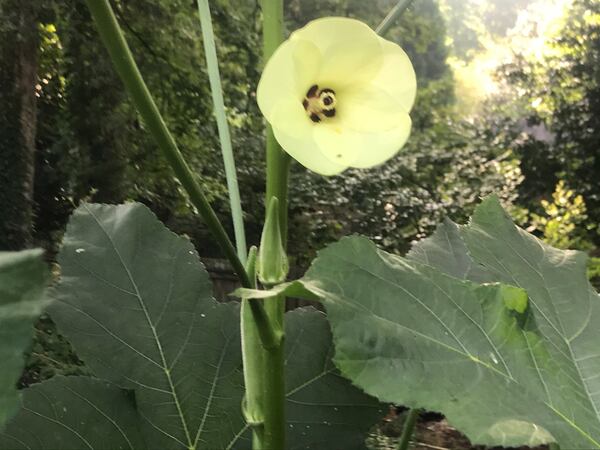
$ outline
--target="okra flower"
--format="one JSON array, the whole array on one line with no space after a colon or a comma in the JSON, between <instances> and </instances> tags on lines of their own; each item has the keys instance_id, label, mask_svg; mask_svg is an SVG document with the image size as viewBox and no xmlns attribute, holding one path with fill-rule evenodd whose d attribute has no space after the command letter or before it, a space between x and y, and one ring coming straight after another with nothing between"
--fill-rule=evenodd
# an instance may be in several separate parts
<instances>
[{"instance_id":1,"label":"okra flower","mask_svg":"<svg viewBox=\"0 0 600 450\"><path fill-rule=\"evenodd\" d=\"M398 45L380 37L364 23L353 19L330 17L313 21L293 33L274 53L266 65L257 89L258 106L272 127L275 137L283 149L308 169L324 175L337 174L349 167L366 168L381 164L397 153L409 137L411 126L409 112L414 102L416 91L416 76L410 60Z\"/></svg>"}]
</instances>

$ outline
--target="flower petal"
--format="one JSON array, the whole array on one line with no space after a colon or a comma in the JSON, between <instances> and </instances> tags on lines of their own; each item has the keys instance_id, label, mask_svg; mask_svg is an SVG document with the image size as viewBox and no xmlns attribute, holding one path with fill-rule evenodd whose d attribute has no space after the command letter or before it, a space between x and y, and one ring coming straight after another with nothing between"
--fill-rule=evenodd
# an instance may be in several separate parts
<instances>
[{"instance_id":1,"label":"flower petal","mask_svg":"<svg viewBox=\"0 0 600 450\"><path fill-rule=\"evenodd\" d=\"M295 46L293 56L295 67L296 84L303 99L310 87L314 84L318 77L322 62L322 58L319 48L313 43L306 40L294 39Z\"/></svg>"},{"instance_id":2,"label":"flower petal","mask_svg":"<svg viewBox=\"0 0 600 450\"><path fill-rule=\"evenodd\" d=\"M411 120L409 114L405 113L402 119L393 129L382 132L363 132L341 127L336 127L318 123L315 127L315 139L320 149L332 162L352 167L367 168L383 163L397 153L406 142L410 134L411 126Z\"/></svg>"},{"instance_id":3,"label":"flower petal","mask_svg":"<svg viewBox=\"0 0 600 450\"><path fill-rule=\"evenodd\" d=\"M281 132L289 135L295 138L301 138L304 134L312 135L312 128L315 124L311 122L304 109L300 101L286 99L282 99L276 106L273 111L271 123L272 127L277 129Z\"/></svg>"},{"instance_id":4,"label":"flower petal","mask_svg":"<svg viewBox=\"0 0 600 450\"><path fill-rule=\"evenodd\" d=\"M383 163L394 156L404 146L410 135L412 123L410 117L407 113L405 118L397 128L389 130L385 132L369 135L363 133L364 146L364 150L358 153L356 160L351 165L351 167L362 168L369 168Z\"/></svg>"},{"instance_id":5,"label":"flower petal","mask_svg":"<svg viewBox=\"0 0 600 450\"><path fill-rule=\"evenodd\" d=\"M373 78L379 71L383 63L382 50L380 39L375 32L365 24L357 20L339 17L328 17L312 21L303 28L292 34L291 40L301 39L309 41L317 46L322 56L320 72L317 81L319 86L337 89L349 84L366 82Z\"/></svg>"},{"instance_id":6,"label":"flower petal","mask_svg":"<svg viewBox=\"0 0 600 450\"><path fill-rule=\"evenodd\" d=\"M383 51L383 64L379 72L370 82L373 85L386 92L393 98L403 106L406 112L410 111L415 101L417 85L416 76L413 66L403 49L399 45L379 37Z\"/></svg>"},{"instance_id":7,"label":"flower petal","mask_svg":"<svg viewBox=\"0 0 600 450\"><path fill-rule=\"evenodd\" d=\"M257 88L257 100L260 110L269 122L277 103L285 99L295 99L301 103L308 89L316 78L320 67L321 56L317 46L308 41L297 39L285 41L274 53L266 65Z\"/></svg>"},{"instance_id":8,"label":"flower petal","mask_svg":"<svg viewBox=\"0 0 600 450\"><path fill-rule=\"evenodd\" d=\"M404 105L385 91L376 86L370 84L366 85L354 85L345 89L337 94L338 102L336 118L340 121L342 127L356 131L367 132L377 132L389 130L396 128L404 119L407 113Z\"/></svg>"},{"instance_id":9,"label":"flower petal","mask_svg":"<svg viewBox=\"0 0 600 450\"><path fill-rule=\"evenodd\" d=\"M274 112L272 125L274 134L278 142L285 151L304 166L314 172L324 175L332 175L340 173L348 167L333 161L325 156L317 144L314 137L314 131L322 124L315 124L310 121L300 102L290 101L281 101L277 106Z\"/></svg>"},{"instance_id":10,"label":"flower petal","mask_svg":"<svg viewBox=\"0 0 600 450\"><path fill-rule=\"evenodd\" d=\"M358 153L362 149L353 140L357 134L338 125L332 124L321 123L315 126L314 133L315 141L323 154L332 162L348 167L356 160Z\"/></svg>"}]
</instances>

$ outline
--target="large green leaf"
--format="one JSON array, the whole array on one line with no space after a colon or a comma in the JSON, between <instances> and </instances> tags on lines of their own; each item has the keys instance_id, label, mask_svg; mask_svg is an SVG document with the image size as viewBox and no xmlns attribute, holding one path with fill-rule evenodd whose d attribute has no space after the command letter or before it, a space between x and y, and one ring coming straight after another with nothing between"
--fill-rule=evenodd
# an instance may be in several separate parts
<instances>
[{"instance_id":1,"label":"large green leaf","mask_svg":"<svg viewBox=\"0 0 600 450\"><path fill-rule=\"evenodd\" d=\"M473 260L470 256L460 233L460 227L447 218L437 229L431 237L418 242L411 250L407 256L408 259L415 260L436 268L453 277L478 282L489 282L494 281L490 273L482 266Z\"/></svg>"},{"instance_id":2,"label":"large green leaf","mask_svg":"<svg viewBox=\"0 0 600 450\"><path fill-rule=\"evenodd\" d=\"M25 364L23 352L30 346L33 333L32 325L42 311L47 302L42 299L43 292L47 279L47 269L42 257L42 250L29 250L20 252L0 252L0 359L2 366L0 373L0 431L6 420L16 412L19 402L19 396L15 386Z\"/></svg>"},{"instance_id":3,"label":"large green leaf","mask_svg":"<svg viewBox=\"0 0 600 450\"><path fill-rule=\"evenodd\" d=\"M440 227L432 237L418 246L412 256L418 259L429 258L428 263L449 274L453 270L450 263L441 259L432 260L430 256L441 251L448 251L469 259L487 279L511 284L525 289L529 295L531 310L548 351L548 357L560 367L562 383L556 384L556 374L548 373L543 361L533 361L538 368L532 375L532 379L543 388L543 398L571 423L590 437L587 446L574 448L600 448L600 297L587 280L586 273L586 255L580 252L552 248L514 225L495 197L483 201L468 226L462 227L449 223ZM473 273L465 273L464 278L473 279ZM571 448L571 444L566 441L564 448Z\"/></svg>"},{"instance_id":4,"label":"large green leaf","mask_svg":"<svg viewBox=\"0 0 600 450\"><path fill-rule=\"evenodd\" d=\"M58 376L24 390L22 409L10 423L4 433L0 433L0 448L14 450L44 449L77 450L142 450L146 448L138 427L138 418L133 399L127 392L102 381L87 377L66 377Z\"/></svg>"},{"instance_id":5,"label":"large green leaf","mask_svg":"<svg viewBox=\"0 0 600 450\"><path fill-rule=\"evenodd\" d=\"M62 269L62 280L52 294L56 301L50 311L59 328L75 346L77 352L97 376L134 391L143 435L148 447L165 449L194 448L249 448L249 431L242 418L241 409L243 395L239 327L239 307L237 303L219 304L213 300L207 274L190 242L169 232L146 207L136 204L113 206L87 204L77 209L69 224L59 259ZM288 427L290 448L362 448L366 431L381 414L378 402L355 388L336 372L331 361L331 336L323 313L298 311L289 314L287 323Z\"/></svg>"},{"instance_id":6,"label":"large green leaf","mask_svg":"<svg viewBox=\"0 0 600 450\"><path fill-rule=\"evenodd\" d=\"M429 240L422 243L406 258L389 255L364 238L347 238L321 252L304 279L278 289L291 295L311 293L320 297L326 305L333 332L336 350L335 361L342 373L367 392L383 400L442 412L474 442L491 445L535 445L556 440L564 450L600 448L600 417L597 411L600 392L600 319L598 312L600 301L585 279L585 259L581 254L553 249L514 226L495 200L491 199L481 205L470 225L462 228L448 222ZM512 284L476 284L467 278L479 281L493 280ZM264 297L271 294L244 292L248 295Z\"/></svg>"},{"instance_id":7,"label":"large green leaf","mask_svg":"<svg viewBox=\"0 0 600 450\"><path fill-rule=\"evenodd\" d=\"M286 373L288 438L288 449L331 449L336 448L348 450L365 448L364 444L366 431L383 416L382 405L375 399L354 388L349 381L341 376L332 361L334 351L331 332L324 313L308 308L294 311L286 314Z\"/></svg>"},{"instance_id":8,"label":"large green leaf","mask_svg":"<svg viewBox=\"0 0 600 450\"><path fill-rule=\"evenodd\" d=\"M60 330L74 346L78 354L97 376L134 391L146 441L156 448L167 449L192 448L225 448L234 433L244 425L240 409L243 387L237 306L232 304L217 304L211 297L212 290L209 279L192 244L166 229L147 208L137 203L118 206L86 204L76 210L68 226L59 260L62 270L62 279L54 294L56 301L50 311Z\"/></svg>"}]
</instances>

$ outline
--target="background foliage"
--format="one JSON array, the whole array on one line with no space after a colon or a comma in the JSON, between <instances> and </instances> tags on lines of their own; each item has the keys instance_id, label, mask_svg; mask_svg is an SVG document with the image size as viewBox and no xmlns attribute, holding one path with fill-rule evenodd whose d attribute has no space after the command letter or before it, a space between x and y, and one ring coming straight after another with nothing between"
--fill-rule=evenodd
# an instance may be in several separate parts
<instances>
[{"instance_id":1,"label":"background foliage","mask_svg":"<svg viewBox=\"0 0 600 450\"><path fill-rule=\"evenodd\" d=\"M409 145L390 164L367 171L351 171L334 178L317 177L298 166L293 169L291 203L291 252L299 266L304 267L318 247L345 234L360 231L390 250L405 251L410 241L427 235L443 216L466 219L481 195L497 191L504 203L515 207L526 226L535 219L527 213L545 214L541 199L549 200L559 180L581 197L588 216L578 226L579 246L593 248L600 240L595 224L600 220L600 193L595 189L598 155L599 23L600 1L578 0L566 8L558 34L546 40L547 55L540 59L517 51L495 73L498 90L465 110L464 73L456 69L456 61L476 61L490 40L506 38L517 26L533 0L474 2L420 0L408 10L387 37L403 45L413 61L419 79L419 95L413 115L414 129ZM37 66L37 117L33 217L34 241L54 250L69 213L82 199L111 203L134 200L147 204L170 226L195 238L203 255L218 256L217 249L210 246L200 220L189 215L177 183L137 117L111 67L82 0L51 3L39 16L39 48ZM193 1L165 0L150 3L134 0L113 2L143 72L185 154L201 176L225 223L229 226L225 187L195 6ZM250 243L257 243L263 209L262 121L253 98L260 71L260 9L254 0L211 2L226 97L233 133ZM394 4L391 0L364 2L356 0L288 0L286 7L286 29L292 30L319 16L344 15L360 18L374 27Z\"/></svg>"}]
</instances>

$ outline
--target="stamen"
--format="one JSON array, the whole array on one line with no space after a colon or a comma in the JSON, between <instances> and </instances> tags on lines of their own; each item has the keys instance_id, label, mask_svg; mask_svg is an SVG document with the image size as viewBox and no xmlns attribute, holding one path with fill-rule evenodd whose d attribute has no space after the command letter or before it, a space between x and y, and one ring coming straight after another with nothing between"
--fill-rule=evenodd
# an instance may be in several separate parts
<instances>
[{"instance_id":1,"label":"stamen","mask_svg":"<svg viewBox=\"0 0 600 450\"><path fill-rule=\"evenodd\" d=\"M315 84L309 88L304 99L303 99L302 104L308 116L314 123L318 123L327 118L333 118L336 114L336 102L335 90L328 88L326 88L319 90L319 86Z\"/></svg>"},{"instance_id":2,"label":"stamen","mask_svg":"<svg viewBox=\"0 0 600 450\"><path fill-rule=\"evenodd\" d=\"M335 93L332 89L324 89L319 92L319 102L321 107L323 111L331 110L335 108L336 104L336 100Z\"/></svg>"}]
</instances>

